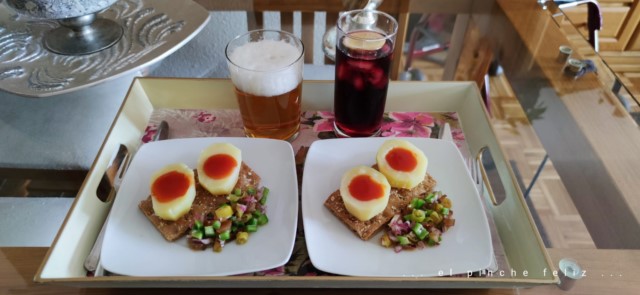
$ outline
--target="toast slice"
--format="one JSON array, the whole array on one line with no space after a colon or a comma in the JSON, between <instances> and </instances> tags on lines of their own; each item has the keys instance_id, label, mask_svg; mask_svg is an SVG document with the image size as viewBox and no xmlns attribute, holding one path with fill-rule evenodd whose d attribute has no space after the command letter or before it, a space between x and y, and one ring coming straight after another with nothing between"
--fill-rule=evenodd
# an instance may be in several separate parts
<instances>
[{"instance_id":1,"label":"toast slice","mask_svg":"<svg viewBox=\"0 0 640 295\"><path fill-rule=\"evenodd\" d=\"M410 189L405 189L391 188L388 204L384 211L367 221L361 221L349 213L346 208L343 201L339 190L334 191L325 201L324 205L354 233L363 240L368 240L393 218L394 214L400 214L410 203L413 198L423 195L432 191L436 184L435 179L427 172L424 180L414 188Z\"/></svg>"},{"instance_id":2,"label":"toast slice","mask_svg":"<svg viewBox=\"0 0 640 295\"><path fill-rule=\"evenodd\" d=\"M226 195L213 195L200 184L197 175L197 171L194 169L195 177L195 183L196 195L190 211L175 221L169 221L159 218L153 211L151 196L149 196L139 204L139 208L154 226L162 235L168 241L173 241L185 235L191 227L195 220L194 216L204 216L209 213L213 213L213 211L221 205L227 202ZM250 187L259 188L261 177L247 165L243 161L239 174L239 178L234 189L239 188L243 191Z\"/></svg>"}]
</instances>

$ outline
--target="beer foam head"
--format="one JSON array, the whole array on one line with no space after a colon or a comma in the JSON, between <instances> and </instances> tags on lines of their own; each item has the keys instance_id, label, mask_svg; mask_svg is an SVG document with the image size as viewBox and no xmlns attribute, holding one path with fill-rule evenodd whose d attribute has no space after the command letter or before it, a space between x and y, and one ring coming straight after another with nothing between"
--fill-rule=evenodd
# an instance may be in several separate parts
<instances>
[{"instance_id":1,"label":"beer foam head","mask_svg":"<svg viewBox=\"0 0 640 295\"><path fill-rule=\"evenodd\" d=\"M285 93L294 89L302 81L302 59L301 61L302 50L284 41L268 40L261 40L257 42L250 42L238 47L229 54L229 68L232 81L237 88L244 92L260 96L273 96Z\"/></svg>"}]
</instances>

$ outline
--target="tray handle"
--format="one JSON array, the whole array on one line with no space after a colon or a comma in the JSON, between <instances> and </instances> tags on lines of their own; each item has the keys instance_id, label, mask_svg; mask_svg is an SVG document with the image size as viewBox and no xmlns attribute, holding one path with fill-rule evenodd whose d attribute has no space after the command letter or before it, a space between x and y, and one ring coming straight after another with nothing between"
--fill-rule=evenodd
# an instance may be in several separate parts
<instances>
[{"instance_id":1,"label":"tray handle","mask_svg":"<svg viewBox=\"0 0 640 295\"><path fill-rule=\"evenodd\" d=\"M474 160L477 165L477 173L481 178L478 183L482 188L481 196L486 189L490 201L494 206L498 206L506 200L506 187L504 181L507 179L502 179L495 163L494 158L488 145L483 145L476 154ZM519 187L519 183L516 177L513 173L509 173L509 179L516 189ZM495 182L499 180L499 183Z\"/></svg>"},{"instance_id":2,"label":"tray handle","mask_svg":"<svg viewBox=\"0 0 640 295\"><path fill-rule=\"evenodd\" d=\"M490 200L493 205L497 206L500 204L495 196L494 191L490 182L488 176L486 169L484 165L483 158L484 152L486 151L490 152L488 146L482 146L477 154L475 158L478 165L484 186L486 190L489 195Z\"/></svg>"}]
</instances>

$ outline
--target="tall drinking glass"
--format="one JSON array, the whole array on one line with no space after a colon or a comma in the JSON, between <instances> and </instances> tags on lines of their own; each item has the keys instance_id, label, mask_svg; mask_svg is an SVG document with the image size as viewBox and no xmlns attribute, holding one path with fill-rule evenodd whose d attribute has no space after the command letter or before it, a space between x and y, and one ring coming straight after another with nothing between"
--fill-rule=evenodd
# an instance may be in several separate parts
<instances>
[{"instance_id":1,"label":"tall drinking glass","mask_svg":"<svg viewBox=\"0 0 640 295\"><path fill-rule=\"evenodd\" d=\"M368 10L356 10L344 13L339 19L337 25L336 65L334 103L335 122L334 129L337 136L342 137L367 137L379 134L382 122L386 99L389 77L389 73L398 25L396 20L384 12Z\"/></svg>"},{"instance_id":2,"label":"tall drinking glass","mask_svg":"<svg viewBox=\"0 0 640 295\"><path fill-rule=\"evenodd\" d=\"M259 137L292 140L298 135L300 122L303 60L304 47L300 39L287 32L271 30L254 30L237 37L228 43L225 52L232 82L234 86L244 126L245 132L248 137Z\"/></svg>"}]
</instances>

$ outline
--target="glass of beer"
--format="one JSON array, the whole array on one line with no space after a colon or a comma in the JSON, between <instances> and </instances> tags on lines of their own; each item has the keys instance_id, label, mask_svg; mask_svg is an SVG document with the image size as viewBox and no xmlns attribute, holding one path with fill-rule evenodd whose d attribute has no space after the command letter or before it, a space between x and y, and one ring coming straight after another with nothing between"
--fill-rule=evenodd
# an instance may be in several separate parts
<instances>
[{"instance_id":1,"label":"glass of beer","mask_svg":"<svg viewBox=\"0 0 640 295\"><path fill-rule=\"evenodd\" d=\"M300 126L302 78L304 46L299 38L288 32L273 30L254 30L239 36L230 41L226 47L225 52L232 82L234 86L246 135L250 137L271 138L292 141L298 135Z\"/></svg>"},{"instance_id":2,"label":"glass of beer","mask_svg":"<svg viewBox=\"0 0 640 295\"><path fill-rule=\"evenodd\" d=\"M396 20L384 12L368 10L357 10L347 12L340 16L337 26L334 108L335 117L334 130L338 137L367 137L379 135L386 101L390 67L398 25Z\"/></svg>"}]
</instances>

